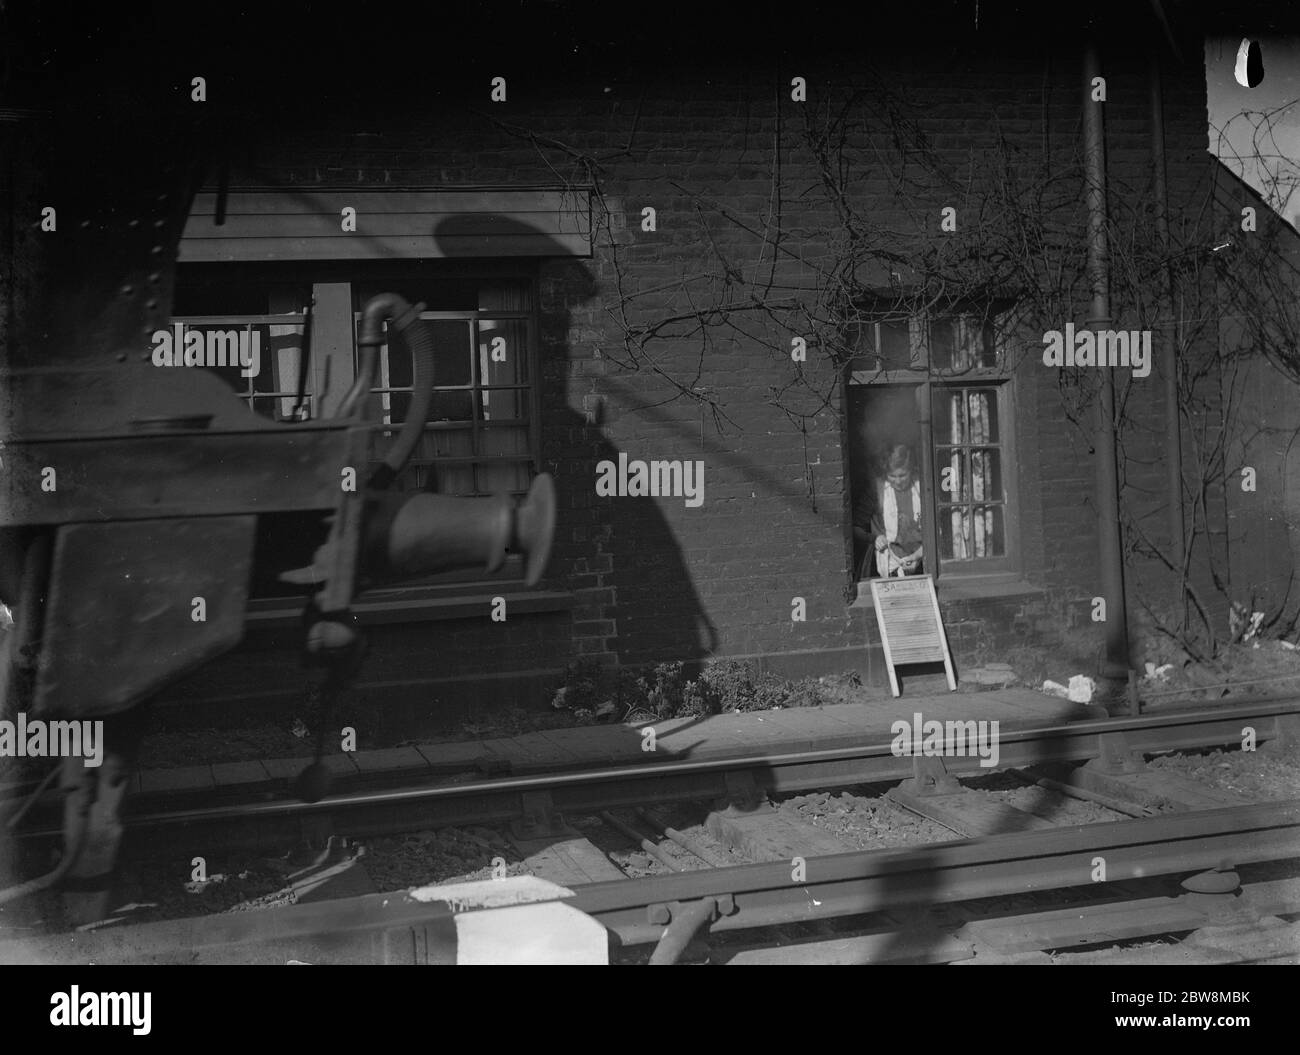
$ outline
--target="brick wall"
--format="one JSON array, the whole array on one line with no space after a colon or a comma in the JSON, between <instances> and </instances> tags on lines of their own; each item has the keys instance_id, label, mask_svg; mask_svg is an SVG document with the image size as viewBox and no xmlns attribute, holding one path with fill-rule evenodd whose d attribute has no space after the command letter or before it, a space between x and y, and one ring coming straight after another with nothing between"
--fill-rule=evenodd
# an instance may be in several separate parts
<instances>
[{"instance_id":1,"label":"brick wall","mask_svg":"<svg viewBox=\"0 0 1300 1055\"><path fill-rule=\"evenodd\" d=\"M595 172L609 217L590 260L549 260L539 267L544 468L557 476L560 526L547 586L574 595L569 613L515 617L499 628L482 619L384 631L373 652L430 675L555 668L575 657L630 664L721 655L825 654L828 668L867 642L867 612L846 606L846 467L837 379L825 355L811 344L802 387L789 354L791 322L746 307L754 290L806 281L835 254L832 205L816 192L820 177L800 133L819 96L854 70L800 62L797 69L678 68L613 89L601 78L513 83L508 103L495 106L462 85L379 114L328 116L258 145L255 178L292 186L554 185L560 177L587 185ZM936 48L924 55L869 54L860 65L887 83L935 154L958 177L1002 135L1020 176L1031 179L1045 161L1060 169L1080 156L1080 74L1077 50L993 49ZM1082 602L1100 592L1093 500L1095 466L1086 427L1063 414L1060 377L1038 361L1041 333L1027 333L1014 396L1022 578L1054 602ZM1151 172L1145 51L1103 50L1112 213L1150 220ZM1202 73L1192 64L1165 73L1170 207L1179 225L1194 212L1204 179L1205 105ZM1135 425L1124 438L1124 501L1161 536L1163 413L1159 367L1123 394ZM595 465L622 452L630 459L703 459L706 502L693 510L677 499L595 497ZM954 646L964 659L1002 647L1042 613L1020 605L968 602L949 610ZM887 172L871 172L853 206L888 226L933 219L958 190L931 179L902 205ZM668 324L629 368L618 319L647 328L702 304L732 303L745 333L724 325ZM1137 328L1132 302L1117 296L1116 327ZM809 104L789 99L791 71L808 78ZM716 409L682 397L665 375L716 400ZM640 230L644 206L657 209L657 232ZM1082 284L1072 320L1083 326L1087 307ZM790 621L795 596L806 601L807 621ZM390 660L375 658L373 680L382 680ZM428 670L412 656L436 648ZM599 423L588 423L586 411L599 405ZM778 215L783 241L771 242Z\"/></svg>"}]
</instances>

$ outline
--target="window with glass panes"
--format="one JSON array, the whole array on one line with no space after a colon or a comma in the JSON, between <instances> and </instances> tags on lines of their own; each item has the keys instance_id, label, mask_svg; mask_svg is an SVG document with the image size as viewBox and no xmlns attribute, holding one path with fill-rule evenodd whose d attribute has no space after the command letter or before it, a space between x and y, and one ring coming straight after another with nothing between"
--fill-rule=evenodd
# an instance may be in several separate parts
<instances>
[{"instance_id":1,"label":"window with glass panes","mask_svg":"<svg viewBox=\"0 0 1300 1055\"><path fill-rule=\"evenodd\" d=\"M193 332L202 336L205 351L214 347L226 364L205 367L227 382L253 412L274 421L289 422L310 420L314 415L314 402L310 375L306 373L303 352L308 315L305 306L302 311L275 315L255 314L237 314L213 316L172 316L172 322L181 324L182 348Z\"/></svg>"},{"instance_id":2,"label":"window with glass panes","mask_svg":"<svg viewBox=\"0 0 1300 1055\"><path fill-rule=\"evenodd\" d=\"M459 496L526 493L538 471L540 442L536 361L535 283L531 269L493 264L428 266L415 272L385 264L251 265L202 264L179 268L172 323L238 352L241 345L259 350L259 368L246 378L242 365L212 367L254 414L288 425L318 418L323 412L323 348L343 350L328 362L334 391L345 391L360 364L355 339L361 309L371 295L395 291L412 303L425 303L422 319L432 332L434 352L434 397L422 436L406 469L391 486L398 490L426 489ZM371 401L362 409L372 424L371 469L380 462L406 420L413 394L412 357L404 342L395 341L380 348ZM522 579L522 563L514 555L491 577L479 571L449 572L421 580L418 586L468 590L485 577L498 584ZM254 584L255 597L287 596L298 590L272 579ZM305 562L301 554L265 553L268 563L280 570ZM338 311L322 311L325 304L340 306ZM304 533L313 519L304 518Z\"/></svg>"},{"instance_id":3,"label":"window with glass panes","mask_svg":"<svg viewBox=\"0 0 1300 1055\"><path fill-rule=\"evenodd\" d=\"M234 275L211 268L180 269L174 298L172 323L181 325L181 350L192 333L202 335L205 354L209 347L225 353L226 366L203 367L223 379L254 413L277 422L305 421L316 416L314 385L303 354L309 343L312 288L309 282L285 281L271 273ZM235 354L242 348L255 353L256 371L234 364Z\"/></svg>"},{"instance_id":4,"label":"window with glass panes","mask_svg":"<svg viewBox=\"0 0 1300 1055\"><path fill-rule=\"evenodd\" d=\"M932 430L936 468L941 486L936 490L939 557L945 561L968 561L1006 557L1006 495L1002 480L1003 448L1001 440L998 392L996 386L935 386L932 392L933 407Z\"/></svg>"},{"instance_id":5,"label":"window with glass panes","mask_svg":"<svg viewBox=\"0 0 1300 1055\"><path fill-rule=\"evenodd\" d=\"M433 338L433 399L421 439L395 487L404 490L424 489L460 496L481 496L503 492L523 495L530 486L537 462L537 423L530 349L534 342L534 319L531 282L501 280L430 284L418 280L383 283L383 287L355 286L355 322L359 324L361 307L375 293L392 290L428 307L421 315ZM404 341L392 341L380 347L373 391L380 405L370 457L377 463L406 420L413 396L412 355Z\"/></svg>"},{"instance_id":6,"label":"window with glass panes","mask_svg":"<svg viewBox=\"0 0 1300 1055\"><path fill-rule=\"evenodd\" d=\"M854 355L849 368L848 431L855 528L873 502L883 453L899 443L913 450L923 483L927 540L925 572L996 572L1014 569L1016 536L1011 469L1011 380L998 339L995 312L956 310L920 314L867 308L851 333ZM859 532L855 536L855 570L872 567Z\"/></svg>"}]
</instances>

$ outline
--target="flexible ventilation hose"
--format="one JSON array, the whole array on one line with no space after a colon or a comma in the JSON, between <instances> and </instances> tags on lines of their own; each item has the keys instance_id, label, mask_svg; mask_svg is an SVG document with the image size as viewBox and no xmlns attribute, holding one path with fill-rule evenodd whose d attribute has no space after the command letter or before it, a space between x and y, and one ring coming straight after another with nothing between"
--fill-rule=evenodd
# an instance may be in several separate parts
<instances>
[{"instance_id":1,"label":"flexible ventilation hose","mask_svg":"<svg viewBox=\"0 0 1300 1055\"><path fill-rule=\"evenodd\" d=\"M384 293L370 299L363 309L358 342L363 358L363 364L356 383L345 399L340 413L344 416L351 414L359 401L372 385L377 348L385 342L382 323L388 320L390 337L395 334L406 342L412 357L413 399L397 439L367 484L373 488L384 489L406 465L423 431L433 398L433 340L429 327L418 318L425 304L411 305L397 293Z\"/></svg>"}]
</instances>

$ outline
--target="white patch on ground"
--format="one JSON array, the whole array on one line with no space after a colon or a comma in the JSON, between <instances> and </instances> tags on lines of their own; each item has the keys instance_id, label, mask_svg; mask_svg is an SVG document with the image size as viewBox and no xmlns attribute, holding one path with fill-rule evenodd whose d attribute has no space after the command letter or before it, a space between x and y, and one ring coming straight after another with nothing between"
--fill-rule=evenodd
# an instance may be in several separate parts
<instances>
[{"instance_id":1,"label":"white patch on ground","mask_svg":"<svg viewBox=\"0 0 1300 1055\"><path fill-rule=\"evenodd\" d=\"M494 879L415 888L408 892L413 900L424 902L446 901L473 908L490 908L553 900L573 896L573 891L557 884L532 875L521 875L498 880Z\"/></svg>"}]
</instances>

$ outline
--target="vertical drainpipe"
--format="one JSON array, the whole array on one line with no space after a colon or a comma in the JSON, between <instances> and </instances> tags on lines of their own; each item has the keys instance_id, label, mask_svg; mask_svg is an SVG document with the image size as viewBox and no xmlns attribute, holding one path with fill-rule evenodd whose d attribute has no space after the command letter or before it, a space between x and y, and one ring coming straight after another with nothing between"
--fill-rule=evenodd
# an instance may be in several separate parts
<instances>
[{"instance_id":1,"label":"vertical drainpipe","mask_svg":"<svg viewBox=\"0 0 1300 1055\"><path fill-rule=\"evenodd\" d=\"M932 386L930 380L930 369L927 362L926 381L917 387L918 413L921 450L919 458L922 508L925 512L921 521L924 571L939 583L939 567L936 517L938 508L934 492L934 478L938 471L933 440L932 415Z\"/></svg>"},{"instance_id":2,"label":"vertical drainpipe","mask_svg":"<svg viewBox=\"0 0 1300 1055\"><path fill-rule=\"evenodd\" d=\"M1105 658L1102 675L1109 678L1125 678L1129 669L1126 608L1120 527L1115 423L1115 395L1112 368L1099 368L1100 383L1094 443L1097 458L1096 503L1102 595L1106 601ZM1089 327L1095 331L1112 328L1110 315L1105 150L1102 103L1093 101L1093 80L1101 76L1096 43L1090 40L1085 46L1084 73L1085 198L1088 216L1087 272L1091 294Z\"/></svg>"},{"instance_id":3,"label":"vertical drainpipe","mask_svg":"<svg viewBox=\"0 0 1300 1055\"><path fill-rule=\"evenodd\" d=\"M1185 531L1182 506L1182 467L1177 367L1178 333L1175 317L1174 288L1172 268L1168 261L1169 241L1162 87L1159 55L1152 55L1149 68L1152 135L1151 139L1157 244L1161 256L1165 262L1161 269L1163 307L1170 313L1163 342L1164 368L1162 372L1165 418L1165 454L1169 505L1168 522L1171 557L1181 571L1184 559Z\"/></svg>"}]
</instances>

